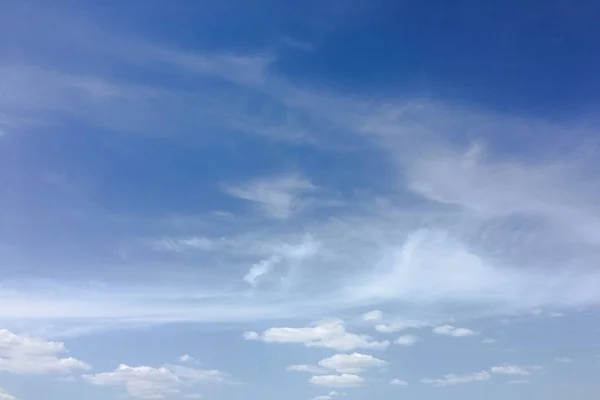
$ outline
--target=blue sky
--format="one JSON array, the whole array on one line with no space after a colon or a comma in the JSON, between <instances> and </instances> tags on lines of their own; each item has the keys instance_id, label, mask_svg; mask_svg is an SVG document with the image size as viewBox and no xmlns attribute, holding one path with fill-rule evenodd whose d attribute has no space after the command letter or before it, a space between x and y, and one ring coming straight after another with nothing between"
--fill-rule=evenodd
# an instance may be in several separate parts
<instances>
[{"instance_id":1,"label":"blue sky","mask_svg":"<svg viewBox=\"0 0 600 400\"><path fill-rule=\"evenodd\" d=\"M0 400L74 399L395 399L597 399L600 393L597 377L600 367L600 230L598 138L600 6L592 1L274 1L123 2L69 1L42 2L7 0L0 8Z\"/></svg>"}]
</instances>

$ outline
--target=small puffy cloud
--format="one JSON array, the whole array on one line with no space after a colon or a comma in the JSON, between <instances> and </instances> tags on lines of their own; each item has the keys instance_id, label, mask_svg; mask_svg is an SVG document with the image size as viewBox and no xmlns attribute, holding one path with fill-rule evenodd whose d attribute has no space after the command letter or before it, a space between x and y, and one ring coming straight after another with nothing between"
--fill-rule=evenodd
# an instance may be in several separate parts
<instances>
[{"instance_id":1,"label":"small puffy cloud","mask_svg":"<svg viewBox=\"0 0 600 400\"><path fill-rule=\"evenodd\" d=\"M5 391L4 389L0 388L0 400L18 400L17 397L14 396Z\"/></svg>"},{"instance_id":2,"label":"small puffy cloud","mask_svg":"<svg viewBox=\"0 0 600 400\"><path fill-rule=\"evenodd\" d=\"M491 367L490 372L494 374L513 375L519 375L526 376L531 375L531 367L526 367L510 364L502 364L502 365Z\"/></svg>"},{"instance_id":3,"label":"small puffy cloud","mask_svg":"<svg viewBox=\"0 0 600 400\"><path fill-rule=\"evenodd\" d=\"M453 337L465 337L479 335L480 333L476 331L466 328L457 328L450 325L444 325L433 328L433 331L435 334L448 336Z\"/></svg>"},{"instance_id":4,"label":"small puffy cloud","mask_svg":"<svg viewBox=\"0 0 600 400\"><path fill-rule=\"evenodd\" d=\"M242 336L246 340L258 340L260 339L260 335L256 332L250 331L245 331Z\"/></svg>"},{"instance_id":5,"label":"small puffy cloud","mask_svg":"<svg viewBox=\"0 0 600 400\"><path fill-rule=\"evenodd\" d=\"M297 364L295 365L290 365L286 367L286 370L289 371L300 372L304 372L317 375L318 374L324 374L328 371L320 367L312 365L301 364Z\"/></svg>"},{"instance_id":6,"label":"small puffy cloud","mask_svg":"<svg viewBox=\"0 0 600 400\"><path fill-rule=\"evenodd\" d=\"M397 379L393 379L390 381L390 385L395 386L408 386L408 382L407 382L404 380Z\"/></svg>"},{"instance_id":7,"label":"small puffy cloud","mask_svg":"<svg viewBox=\"0 0 600 400\"><path fill-rule=\"evenodd\" d=\"M468 374L456 375L458 374L447 374L442 377L444 378L436 379L424 378L420 382L436 387L443 387L452 385L463 384L471 382L480 381L488 381L491 377L490 373L486 371L477 372Z\"/></svg>"},{"instance_id":8,"label":"small puffy cloud","mask_svg":"<svg viewBox=\"0 0 600 400\"><path fill-rule=\"evenodd\" d=\"M42 339L19 335L5 329L0 330L0 331L0 371L18 374L28 374L69 373L75 371L87 370L91 367L82 361L72 357L60 358L60 355L68 351L62 342L49 342Z\"/></svg>"},{"instance_id":9,"label":"small puffy cloud","mask_svg":"<svg viewBox=\"0 0 600 400\"><path fill-rule=\"evenodd\" d=\"M558 357L553 360L556 362L562 363L566 364L569 364L573 362L573 360L571 358L567 357Z\"/></svg>"},{"instance_id":10,"label":"small puffy cloud","mask_svg":"<svg viewBox=\"0 0 600 400\"><path fill-rule=\"evenodd\" d=\"M403 335L398 338L395 342L397 344L405 346L411 346L421 340L421 339L413 335Z\"/></svg>"},{"instance_id":11,"label":"small puffy cloud","mask_svg":"<svg viewBox=\"0 0 600 400\"><path fill-rule=\"evenodd\" d=\"M181 362L186 363L192 362L196 362L195 358L189 355L190 354L187 354L183 355L177 359Z\"/></svg>"},{"instance_id":12,"label":"small puffy cloud","mask_svg":"<svg viewBox=\"0 0 600 400\"><path fill-rule=\"evenodd\" d=\"M507 385L524 384L528 384L529 382L528 380L524 380L520 379L522 380L511 380L506 382Z\"/></svg>"},{"instance_id":13,"label":"small puffy cloud","mask_svg":"<svg viewBox=\"0 0 600 400\"><path fill-rule=\"evenodd\" d=\"M83 379L93 385L108 386L123 386L129 395L136 398L148 400L157 400L166 398L180 393L180 387L184 386L187 387L200 383L227 383L226 375L220 371L214 370L203 370L175 365L169 365L157 368L149 366L143 366L133 367L122 364L112 372L107 372L90 375L84 375Z\"/></svg>"},{"instance_id":14,"label":"small puffy cloud","mask_svg":"<svg viewBox=\"0 0 600 400\"><path fill-rule=\"evenodd\" d=\"M335 391L331 391L329 394L325 395L317 396L312 399L313 400L331 400L335 397L339 396L343 396L347 395L344 393L340 393Z\"/></svg>"},{"instance_id":15,"label":"small puffy cloud","mask_svg":"<svg viewBox=\"0 0 600 400\"><path fill-rule=\"evenodd\" d=\"M304 195L317 189L310 181L297 174L289 174L270 178L254 180L238 186L224 186L225 192L232 196L258 204L266 215L275 219L288 219L303 209L306 205L306 200Z\"/></svg>"},{"instance_id":16,"label":"small puffy cloud","mask_svg":"<svg viewBox=\"0 0 600 400\"><path fill-rule=\"evenodd\" d=\"M383 314L381 311L377 310L373 310L362 315L362 319L365 321L371 322L376 321L374 322L380 321L382 320Z\"/></svg>"},{"instance_id":17,"label":"small puffy cloud","mask_svg":"<svg viewBox=\"0 0 600 400\"><path fill-rule=\"evenodd\" d=\"M318 364L323 367L342 373L351 374L355 374L360 373L368 369L378 367L382 367L387 364L387 362L366 354L354 353L350 354L337 354L325 359L321 360Z\"/></svg>"},{"instance_id":18,"label":"small puffy cloud","mask_svg":"<svg viewBox=\"0 0 600 400\"><path fill-rule=\"evenodd\" d=\"M303 344L307 347L313 347L328 348L340 351L349 351L360 348L365 349L381 349L385 348L389 345L389 341L377 341L367 335L357 334L347 332L343 321L338 319L325 320L311 326L299 328L283 327L279 327L269 328L261 334L254 332L245 332L243 337L247 340L261 340L268 343L292 343Z\"/></svg>"},{"instance_id":19,"label":"small puffy cloud","mask_svg":"<svg viewBox=\"0 0 600 400\"><path fill-rule=\"evenodd\" d=\"M351 374L343 374L339 375L326 375L314 376L309 379L309 383L319 386L332 387L336 388L349 387L358 387L364 385L365 379L357 375Z\"/></svg>"}]
</instances>

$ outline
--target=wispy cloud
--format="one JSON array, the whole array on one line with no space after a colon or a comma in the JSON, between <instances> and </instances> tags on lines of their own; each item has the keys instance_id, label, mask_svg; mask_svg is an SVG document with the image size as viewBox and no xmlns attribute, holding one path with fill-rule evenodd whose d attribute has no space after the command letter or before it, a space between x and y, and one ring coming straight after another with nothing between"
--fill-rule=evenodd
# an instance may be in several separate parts
<instances>
[{"instance_id":1,"label":"wispy cloud","mask_svg":"<svg viewBox=\"0 0 600 400\"><path fill-rule=\"evenodd\" d=\"M300 212L308 203L308 199L304 196L308 193L313 192L316 188L310 181L296 174L289 174L266 179L257 180L236 186L227 185L225 188L226 192L233 196L256 203L261 207L264 213L273 218L278 219L287 219Z\"/></svg>"},{"instance_id":2,"label":"wispy cloud","mask_svg":"<svg viewBox=\"0 0 600 400\"><path fill-rule=\"evenodd\" d=\"M336 388L344 388L359 387L365 384L365 379L357 375L351 374L343 374L339 375L326 375L314 376L309 379L309 383L314 385L321 386Z\"/></svg>"},{"instance_id":3,"label":"wispy cloud","mask_svg":"<svg viewBox=\"0 0 600 400\"><path fill-rule=\"evenodd\" d=\"M491 379L491 375L486 371L477 372L468 374L456 375L458 374L447 374L442 378L435 379L425 378L421 380L421 382L435 387L442 387L473 382L480 381L486 381Z\"/></svg>"}]
</instances>

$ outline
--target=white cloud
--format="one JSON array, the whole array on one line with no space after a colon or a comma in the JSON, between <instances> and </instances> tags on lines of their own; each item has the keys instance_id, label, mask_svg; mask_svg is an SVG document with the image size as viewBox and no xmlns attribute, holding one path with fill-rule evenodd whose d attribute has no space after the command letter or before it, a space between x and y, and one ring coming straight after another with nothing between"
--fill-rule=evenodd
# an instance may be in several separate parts
<instances>
[{"instance_id":1,"label":"white cloud","mask_svg":"<svg viewBox=\"0 0 600 400\"><path fill-rule=\"evenodd\" d=\"M426 321L414 320L398 320L390 323L384 324L379 324L375 326L376 330L381 333L393 333L408 329L418 329L432 325Z\"/></svg>"},{"instance_id":2,"label":"white cloud","mask_svg":"<svg viewBox=\"0 0 600 400\"><path fill-rule=\"evenodd\" d=\"M4 389L0 388L0 400L18 400L17 397L14 396L5 391Z\"/></svg>"},{"instance_id":3,"label":"white cloud","mask_svg":"<svg viewBox=\"0 0 600 400\"><path fill-rule=\"evenodd\" d=\"M381 311L377 310L373 310L362 315L362 319L365 321L370 321L368 322L375 321L373 322L381 321L383 317L383 313Z\"/></svg>"},{"instance_id":4,"label":"white cloud","mask_svg":"<svg viewBox=\"0 0 600 400\"><path fill-rule=\"evenodd\" d=\"M452 385L461 384L477 381L486 381L490 379L491 375L486 371L477 372L468 374L457 375L455 374L446 374L443 378L439 379L435 379L425 378L421 380L421 382L435 387L443 387Z\"/></svg>"},{"instance_id":5,"label":"white cloud","mask_svg":"<svg viewBox=\"0 0 600 400\"><path fill-rule=\"evenodd\" d=\"M268 343L294 343L303 344L308 347L316 347L329 348L341 351L349 351L360 348L365 349L381 349L385 348L389 345L389 341L376 341L367 335L356 334L347 332L343 321L338 319L322 321L312 326L300 328L281 327L269 328L261 334L253 332L246 332L243 337L249 340L261 340Z\"/></svg>"},{"instance_id":6,"label":"white cloud","mask_svg":"<svg viewBox=\"0 0 600 400\"><path fill-rule=\"evenodd\" d=\"M319 386L342 388L343 387L356 387L363 386L365 382L365 379L357 375L351 374L343 374L339 375L326 375L314 376L309 379L309 383Z\"/></svg>"},{"instance_id":7,"label":"white cloud","mask_svg":"<svg viewBox=\"0 0 600 400\"><path fill-rule=\"evenodd\" d=\"M393 386L408 386L408 382L407 382L404 380L397 379L393 379L388 383Z\"/></svg>"},{"instance_id":8,"label":"white cloud","mask_svg":"<svg viewBox=\"0 0 600 400\"><path fill-rule=\"evenodd\" d=\"M243 279L252 286L256 286L258 279L263 276L269 273L273 269L275 265L281 262L282 260L281 256L277 255L273 255L267 259L262 260L256 264L252 265L250 269Z\"/></svg>"},{"instance_id":9,"label":"white cloud","mask_svg":"<svg viewBox=\"0 0 600 400\"><path fill-rule=\"evenodd\" d=\"M439 205L427 220L412 210L416 234L405 240L398 219L381 222L373 215L350 227L359 229L363 224L374 233L363 241L373 240L372 249L366 249L359 240L348 242L347 248L333 248L332 253L347 250L347 260L360 262L362 269L349 264L342 286L337 279L325 284L319 274L310 297L318 304L301 309L308 318L323 314L321 308L340 293L340 300L332 308L372 307L385 300L436 306L450 301L479 306L487 311L549 305L570 307L586 304L598 304L598 275L583 269L571 269L567 280L560 269L536 271L534 257L516 264L524 268L511 269L511 262L492 262L485 258L484 239L463 231L462 226L473 224L472 230L489 232L488 220L512 215L539 216L565 229L561 233L567 242L594 240L598 218L591 186L582 182L569 164L543 165L525 156L523 162L504 162L493 156L485 157L477 148L465 154L444 142L436 132L470 131L477 135L480 130L523 131L533 125L534 131L547 132L546 126L528 120L519 121L423 102L385 104L381 107L370 107L369 103L305 91L288 82L281 89L267 73L270 57L191 54L162 49L123 45L122 53L134 52L139 59L156 61L183 70L216 76L245 87L266 84L257 90L272 96L288 110L300 108L312 117L326 120L317 128L325 128L330 124L349 132L371 134L393 158L396 152L412 190ZM274 319L290 314L291 302L307 293L299 293L271 304L238 296L232 301L216 300L199 305L179 302L175 305L156 291L158 283L132 301L131 287L110 288L101 296L79 292L71 303L48 292L24 291L1 299L0 316L39 319L51 314L61 318L87 317L102 320L164 322L264 319ZM29 108L47 110L72 108L84 110L99 121L139 128L132 120L147 120L129 107L117 113L126 123L106 113L98 114L98 108L65 97L63 90L78 87L97 98L124 97L123 89L95 81L74 79L58 84L55 76L39 78L35 71L3 71L3 84L12 89L5 98ZM274 201L260 197L253 202L279 211L275 215L283 216L296 209L293 195ZM493 242L496 250L511 249L512 232L502 228ZM451 204L460 216L461 224L435 217L444 204ZM422 140L440 147L441 156L415 139L416 133L432 140ZM181 113L168 112L179 107L179 101L166 113L192 116L200 107L196 104ZM146 125L153 129L171 131L153 119ZM423 225L434 226L427 232L417 231ZM410 157L401 147L409 149L419 157ZM431 232L447 232L437 245L438 234ZM226 112L226 120L239 120ZM121 54L124 59L131 60L130 54ZM540 254L529 248L525 253ZM182 287L168 288L177 293ZM395 229L385 230L388 222ZM326 136L326 130L314 129ZM101 108L112 108L103 103Z\"/></svg>"},{"instance_id":10,"label":"white cloud","mask_svg":"<svg viewBox=\"0 0 600 400\"><path fill-rule=\"evenodd\" d=\"M163 399L170 395L179 394L179 389L175 388L180 384L180 380L175 374L165 367L156 368L147 366L132 367L121 364L115 371L83 376L83 378L93 385L112 386L124 386L128 394L135 398L152 400L157 399Z\"/></svg>"},{"instance_id":11,"label":"white cloud","mask_svg":"<svg viewBox=\"0 0 600 400\"><path fill-rule=\"evenodd\" d=\"M256 287L260 278L268 274L278 265L284 263L288 264L292 268L313 256L317 253L320 244L314 240L311 235L304 235L303 239L297 243L286 243L271 247L272 255L252 265L248 273L244 276L244 280L251 285Z\"/></svg>"},{"instance_id":12,"label":"white cloud","mask_svg":"<svg viewBox=\"0 0 600 400\"><path fill-rule=\"evenodd\" d=\"M249 331L245 331L242 336L246 340L260 340L260 336L257 332Z\"/></svg>"},{"instance_id":13,"label":"white cloud","mask_svg":"<svg viewBox=\"0 0 600 400\"><path fill-rule=\"evenodd\" d=\"M476 331L466 328L456 328L450 325L443 325L434 328L433 331L435 334L448 336L455 337L466 337L470 336L479 335L480 333Z\"/></svg>"},{"instance_id":14,"label":"white cloud","mask_svg":"<svg viewBox=\"0 0 600 400\"><path fill-rule=\"evenodd\" d=\"M340 393L335 391L331 391L329 394L325 395L317 396L312 399L313 400L331 400L335 397L339 396L343 396L347 395L344 393Z\"/></svg>"},{"instance_id":15,"label":"white cloud","mask_svg":"<svg viewBox=\"0 0 600 400\"><path fill-rule=\"evenodd\" d=\"M324 374L328 372L324 369L320 367L312 365L301 364L297 364L295 365L290 365L286 367L287 372L288 371L301 372L306 372L312 374L318 375L319 374Z\"/></svg>"},{"instance_id":16,"label":"white cloud","mask_svg":"<svg viewBox=\"0 0 600 400\"><path fill-rule=\"evenodd\" d=\"M510 380L506 382L507 385L522 384L527 384L530 382L527 380Z\"/></svg>"},{"instance_id":17,"label":"white cloud","mask_svg":"<svg viewBox=\"0 0 600 400\"><path fill-rule=\"evenodd\" d=\"M382 367L387 364L387 362L369 355L357 353L350 354L337 354L325 359L321 360L318 364L323 367L342 373L349 374L357 374L369 369L378 367Z\"/></svg>"},{"instance_id":18,"label":"white cloud","mask_svg":"<svg viewBox=\"0 0 600 400\"><path fill-rule=\"evenodd\" d=\"M405 346L411 346L415 344L419 341L421 340L421 339L413 335L403 335L398 338L395 342L397 344Z\"/></svg>"},{"instance_id":19,"label":"white cloud","mask_svg":"<svg viewBox=\"0 0 600 400\"><path fill-rule=\"evenodd\" d=\"M178 360L181 362L185 362L183 363L190 362L194 362L196 361L194 357L193 357L188 354L185 354L178 358Z\"/></svg>"},{"instance_id":20,"label":"white cloud","mask_svg":"<svg viewBox=\"0 0 600 400\"><path fill-rule=\"evenodd\" d=\"M220 242L204 237L200 237L192 236L194 237L182 238L164 238L156 240L152 243L154 249L160 251L165 251L180 252L188 250L197 250L208 251L216 249Z\"/></svg>"},{"instance_id":21,"label":"white cloud","mask_svg":"<svg viewBox=\"0 0 600 400\"><path fill-rule=\"evenodd\" d=\"M149 366L143 366L133 367L122 364L112 372L107 372L82 376L89 384L105 386L123 386L128 394L135 398L152 400L157 399L163 399L180 393L180 388L201 383L224 383L228 382L224 373L216 370L203 370L175 365L170 365L157 368Z\"/></svg>"},{"instance_id":22,"label":"white cloud","mask_svg":"<svg viewBox=\"0 0 600 400\"><path fill-rule=\"evenodd\" d=\"M573 362L573 360L571 358L567 357L558 357L553 360L560 363L562 363L569 364Z\"/></svg>"},{"instance_id":23,"label":"white cloud","mask_svg":"<svg viewBox=\"0 0 600 400\"><path fill-rule=\"evenodd\" d=\"M287 219L299 212L307 205L305 194L315 191L316 187L308 180L297 174L289 174L269 178L256 180L237 186L225 186L225 191L229 194L236 197L256 203L260 205L265 214L276 219Z\"/></svg>"},{"instance_id":24,"label":"white cloud","mask_svg":"<svg viewBox=\"0 0 600 400\"><path fill-rule=\"evenodd\" d=\"M25 336L21 336L5 329L0 329L0 371L10 372L16 374L35 374L58 373L69 373L74 371L91 369L89 365L72 357L60 358L60 355L68 351L62 342L49 342L42 339Z\"/></svg>"},{"instance_id":25,"label":"white cloud","mask_svg":"<svg viewBox=\"0 0 600 400\"><path fill-rule=\"evenodd\" d=\"M494 374L513 375L519 375L526 376L531 375L530 367L526 367L510 364L502 364L502 365L491 367L490 372Z\"/></svg>"}]
</instances>

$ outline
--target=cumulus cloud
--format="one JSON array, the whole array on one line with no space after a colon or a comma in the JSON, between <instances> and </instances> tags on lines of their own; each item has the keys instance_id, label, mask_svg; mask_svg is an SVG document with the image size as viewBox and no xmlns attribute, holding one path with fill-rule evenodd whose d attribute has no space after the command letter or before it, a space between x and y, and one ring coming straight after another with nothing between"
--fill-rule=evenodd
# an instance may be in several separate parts
<instances>
[{"instance_id":1,"label":"cumulus cloud","mask_svg":"<svg viewBox=\"0 0 600 400\"><path fill-rule=\"evenodd\" d=\"M321 360L318 364L323 367L345 374L357 374L372 368L385 366L387 362L369 355L358 353L353 353L351 354L337 354L325 359Z\"/></svg>"},{"instance_id":2,"label":"cumulus cloud","mask_svg":"<svg viewBox=\"0 0 600 400\"><path fill-rule=\"evenodd\" d=\"M411 346L415 344L419 341L421 340L421 339L413 335L403 335L396 339L395 343L400 345L407 346Z\"/></svg>"},{"instance_id":3,"label":"cumulus cloud","mask_svg":"<svg viewBox=\"0 0 600 400\"><path fill-rule=\"evenodd\" d=\"M480 372L458 375L453 373L444 375L443 378L433 379L427 378L423 378L420 382L436 387L442 387L473 382L478 381L488 381L491 377L490 373L486 371L480 371Z\"/></svg>"},{"instance_id":4,"label":"cumulus cloud","mask_svg":"<svg viewBox=\"0 0 600 400\"><path fill-rule=\"evenodd\" d=\"M185 354L178 358L178 360L181 362L185 362L183 363L190 362L194 362L196 361L194 357L193 357L188 354Z\"/></svg>"},{"instance_id":5,"label":"cumulus cloud","mask_svg":"<svg viewBox=\"0 0 600 400\"><path fill-rule=\"evenodd\" d=\"M132 367L121 364L115 371L83 376L85 380L94 385L110 386L123 386L129 395L136 398L152 400L157 399L163 399L168 396L181 393L176 387L180 385L180 379L173 373L165 367L156 368L147 366Z\"/></svg>"},{"instance_id":6,"label":"cumulus cloud","mask_svg":"<svg viewBox=\"0 0 600 400\"><path fill-rule=\"evenodd\" d=\"M327 370L323 368L316 366L312 365L300 364L296 364L294 365L290 365L286 367L286 370L289 371L300 372L304 372L317 375L318 374L323 374L327 373Z\"/></svg>"},{"instance_id":7,"label":"cumulus cloud","mask_svg":"<svg viewBox=\"0 0 600 400\"><path fill-rule=\"evenodd\" d=\"M389 383L393 386L408 386L408 382L404 380L398 379L394 378L396 379L392 379Z\"/></svg>"},{"instance_id":8,"label":"cumulus cloud","mask_svg":"<svg viewBox=\"0 0 600 400\"><path fill-rule=\"evenodd\" d=\"M0 400L18 400L18 398L10 394L4 390L5 389L0 388Z\"/></svg>"},{"instance_id":9,"label":"cumulus cloud","mask_svg":"<svg viewBox=\"0 0 600 400\"><path fill-rule=\"evenodd\" d=\"M389 345L389 341L377 341L367 335L357 334L347 332L343 321L338 319L325 320L311 326L299 328L283 327L276 327L267 329L261 334L254 332L248 332L244 333L244 338L248 340L261 340L268 343L292 343L303 344L308 347L317 347L328 348L340 351L349 351L360 348L365 349L381 349L385 348Z\"/></svg>"},{"instance_id":10,"label":"cumulus cloud","mask_svg":"<svg viewBox=\"0 0 600 400\"><path fill-rule=\"evenodd\" d=\"M453 337L466 337L470 336L479 335L480 333L476 331L466 328L456 328L450 325L444 325L433 328L433 331L435 334Z\"/></svg>"},{"instance_id":11,"label":"cumulus cloud","mask_svg":"<svg viewBox=\"0 0 600 400\"><path fill-rule=\"evenodd\" d=\"M335 391L331 391L326 395L317 396L312 399L313 400L331 400L335 397L339 396L343 396L347 395L344 393L340 393Z\"/></svg>"},{"instance_id":12,"label":"cumulus cloud","mask_svg":"<svg viewBox=\"0 0 600 400\"><path fill-rule=\"evenodd\" d=\"M224 373L216 370L203 370L175 365L170 365L156 368L149 366L142 366L132 367L121 363L114 371L88 375L83 376L84 380L94 385L109 386L123 386L129 395L136 398L149 400L162 399L181 393L180 388L201 383L223 383L228 382Z\"/></svg>"},{"instance_id":13,"label":"cumulus cloud","mask_svg":"<svg viewBox=\"0 0 600 400\"><path fill-rule=\"evenodd\" d=\"M309 383L319 386L332 387L336 388L351 387L356 387L363 386L365 382L365 379L357 375L351 374L342 374L340 375L326 375L314 376L309 379Z\"/></svg>"},{"instance_id":14,"label":"cumulus cloud","mask_svg":"<svg viewBox=\"0 0 600 400\"><path fill-rule=\"evenodd\" d=\"M60 356L68 351L63 342L49 342L42 339L22 335L18 335L3 328L0 332L0 371L3 371L16 374L30 374L67 373L90 369L90 366L84 362L72 357L61 358Z\"/></svg>"}]
</instances>

